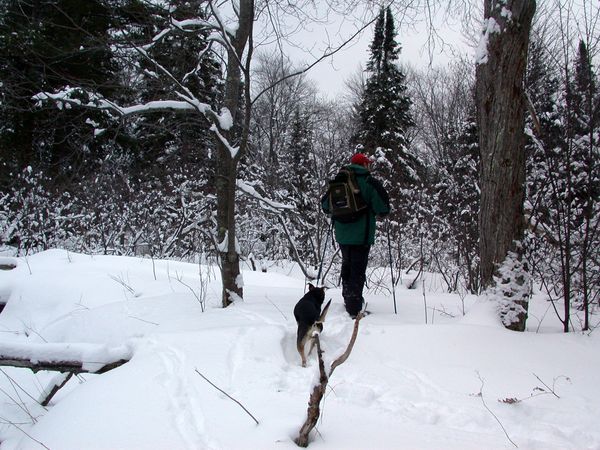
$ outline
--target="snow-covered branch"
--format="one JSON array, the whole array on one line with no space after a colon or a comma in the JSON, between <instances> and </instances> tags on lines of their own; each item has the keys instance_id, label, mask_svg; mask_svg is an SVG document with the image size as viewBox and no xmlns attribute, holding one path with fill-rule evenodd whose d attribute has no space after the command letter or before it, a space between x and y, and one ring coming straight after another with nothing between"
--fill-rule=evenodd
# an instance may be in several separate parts
<instances>
[{"instance_id":1,"label":"snow-covered branch","mask_svg":"<svg viewBox=\"0 0 600 450\"><path fill-rule=\"evenodd\" d=\"M54 101L59 109L68 109L73 106L102 110L106 110L117 114L121 116L132 116L152 112L165 111L169 110L174 111L196 111L203 114L212 122L218 124L221 129L230 129L232 125L232 119L231 114L227 108L223 108L219 115L207 104L193 98L179 94L183 100L160 100L124 107L104 98L98 94L79 88L66 87L65 89L56 93L42 92L37 94L32 98L40 104L44 101ZM87 100L81 98L86 96Z\"/></svg>"},{"instance_id":2,"label":"snow-covered branch","mask_svg":"<svg viewBox=\"0 0 600 450\"><path fill-rule=\"evenodd\" d=\"M241 180L237 180L236 183L237 188L245 194L257 200L262 204L266 206L270 211L293 210L294 206L281 203L266 198L259 193L251 186Z\"/></svg>"},{"instance_id":3,"label":"snow-covered branch","mask_svg":"<svg viewBox=\"0 0 600 450\"><path fill-rule=\"evenodd\" d=\"M35 372L45 370L78 373L88 372L93 373L102 373L119 366L131 359L133 352L131 346L123 345L116 347L109 347L104 345L81 343L16 343L6 344L2 343L0 347L0 366L8 366L28 368Z\"/></svg>"}]
</instances>

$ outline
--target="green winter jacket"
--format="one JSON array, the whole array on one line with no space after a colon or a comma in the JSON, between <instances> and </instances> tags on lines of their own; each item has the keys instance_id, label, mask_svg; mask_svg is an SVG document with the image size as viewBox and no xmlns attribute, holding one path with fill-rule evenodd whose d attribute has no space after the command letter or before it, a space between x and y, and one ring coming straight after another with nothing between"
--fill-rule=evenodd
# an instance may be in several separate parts
<instances>
[{"instance_id":1,"label":"green winter jacket","mask_svg":"<svg viewBox=\"0 0 600 450\"><path fill-rule=\"evenodd\" d=\"M348 223L341 223L334 220L334 225L336 240L339 244L346 245L372 245L374 241L376 225L376 216L384 216L390 213L389 197L381 183L370 174L369 170L362 166L352 164L347 167L354 171L359 185L362 197L370 207L367 213L354 222ZM322 210L329 215L329 200L327 192L321 199Z\"/></svg>"}]
</instances>

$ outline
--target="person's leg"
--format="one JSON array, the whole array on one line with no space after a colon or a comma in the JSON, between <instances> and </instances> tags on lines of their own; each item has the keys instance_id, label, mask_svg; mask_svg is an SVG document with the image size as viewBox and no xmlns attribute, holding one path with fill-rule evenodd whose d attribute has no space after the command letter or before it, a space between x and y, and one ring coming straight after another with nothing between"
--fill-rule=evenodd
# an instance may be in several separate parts
<instances>
[{"instance_id":1,"label":"person's leg","mask_svg":"<svg viewBox=\"0 0 600 450\"><path fill-rule=\"evenodd\" d=\"M363 300L362 293L366 277L366 271L370 246L351 245L341 246L342 251L342 294L347 311L350 316L354 317L359 313L362 308Z\"/></svg>"},{"instance_id":2,"label":"person's leg","mask_svg":"<svg viewBox=\"0 0 600 450\"><path fill-rule=\"evenodd\" d=\"M342 288L342 295L345 301L348 296L350 291L351 267L351 245L339 245L341 251L342 257L341 274Z\"/></svg>"},{"instance_id":3,"label":"person's leg","mask_svg":"<svg viewBox=\"0 0 600 450\"><path fill-rule=\"evenodd\" d=\"M356 246L352 261L353 261L352 276L356 281L355 293L360 298L361 304L361 310L364 301L363 294L363 290L366 280L366 270L367 268L370 249L370 245L362 245L360 246Z\"/></svg>"}]
</instances>

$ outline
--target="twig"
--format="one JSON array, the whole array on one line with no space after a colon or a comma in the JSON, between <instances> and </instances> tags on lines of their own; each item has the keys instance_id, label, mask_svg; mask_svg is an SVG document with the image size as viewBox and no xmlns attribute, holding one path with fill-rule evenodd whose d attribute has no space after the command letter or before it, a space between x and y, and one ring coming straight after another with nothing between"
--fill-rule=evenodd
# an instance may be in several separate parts
<instances>
[{"instance_id":1,"label":"twig","mask_svg":"<svg viewBox=\"0 0 600 450\"><path fill-rule=\"evenodd\" d=\"M275 303L267 296L264 297L279 311L286 321L287 321L288 318L287 317Z\"/></svg>"},{"instance_id":2,"label":"twig","mask_svg":"<svg viewBox=\"0 0 600 450\"><path fill-rule=\"evenodd\" d=\"M32 275L31 265L30 267L30 265L27 257L24 258L28 268L30 276L31 275Z\"/></svg>"},{"instance_id":3,"label":"twig","mask_svg":"<svg viewBox=\"0 0 600 450\"><path fill-rule=\"evenodd\" d=\"M543 381L534 373L532 374L550 391L555 397L560 399L560 398L555 392L553 388L551 388Z\"/></svg>"},{"instance_id":4,"label":"twig","mask_svg":"<svg viewBox=\"0 0 600 450\"><path fill-rule=\"evenodd\" d=\"M158 326L159 325L161 324L157 323L146 320L133 316L130 315L126 317L133 319L146 323Z\"/></svg>"},{"instance_id":5,"label":"twig","mask_svg":"<svg viewBox=\"0 0 600 450\"><path fill-rule=\"evenodd\" d=\"M478 395L487 411L491 414L498 423L503 431L508 440L517 448L518 448L517 444L511 439L502 423L501 422L498 418L491 410L487 405L484 399L483 394L484 381L479 373L480 372L476 372L481 382L481 384L480 391Z\"/></svg>"},{"instance_id":6,"label":"twig","mask_svg":"<svg viewBox=\"0 0 600 450\"><path fill-rule=\"evenodd\" d=\"M45 445L40 441L34 438L24 430L15 423L4 418L0 416L0 420L2 420L7 423L13 426L35 442L42 446L43 447L48 450L50 450L50 448Z\"/></svg>"},{"instance_id":7,"label":"twig","mask_svg":"<svg viewBox=\"0 0 600 450\"><path fill-rule=\"evenodd\" d=\"M15 385L26 394L29 398L39 403L38 400L37 400L22 387L11 377L2 369L0 369L0 371L11 383Z\"/></svg>"},{"instance_id":8,"label":"twig","mask_svg":"<svg viewBox=\"0 0 600 450\"><path fill-rule=\"evenodd\" d=\"M120 284L125 288L133 295L135 296L135 290L130 286L121 278L111 275L108 276L114 281Z\"/></svg>"},{"instance_id":9,"label":"twig","mask_svg":"<svg viewBox=\"0 0 600 450\"><path fill-rule=\"evenodd\" d=\"M178 277L175 279L184 286L188 288L192 293L200 305L201 307L201 311L204 312L205 310L205 304L203 300L200 295L202 294L197 294L195 290L181 279Z\"/></svg>"},{"instance_id":10,"label":"twig","mask_svg":"<svg viewBox=\"0 0 600 450\"><path fill-rule=\"evenodd\" d=\"M552 306L550 303L546 309L546 310L542 316L542 318L537 322L539 322L537 327L536 329L536 333L539 333L540 328L543 321L547 313L551 307Z\"/></svg>"},{"instance_id":11,"label":"twig","mask_svg":"<svg viewBox=\"0 0 600 450\"><path fill-rule=\"evenodd\" d=\"M9 393L4 390L4 389L0 388L0 392L1 392L17 406L26 414L28 415L32 422L32 423L36 423L37 421L36 419L30 412L27 408L24 403L21 403L13 398Z\"/></svg>"},{"instance_id":12,"label":"twig","mask_svg":"<svg viewBox=\"0 0 600 450\"><path fill-rule=\"evenodd\" d=\"M425 317L425 324L428 324L427 304L427 300L425 290L425 285L423 280L422 287L422 294L424 303Z\"/></svg>"},{"instance_id":13,"label":"twig","mask_svg":"<svg viewBox=\"0 0 600 450\"><path fill-rule=\"evenodd\" d=\"M213 383L207 378L196 368L195 371L206 381L212 386L230 399L236 403L254 420L257 425L259 425L259 421L237 400L229 395L229 394L221 389Z\"/></svg>"}]
</instances>

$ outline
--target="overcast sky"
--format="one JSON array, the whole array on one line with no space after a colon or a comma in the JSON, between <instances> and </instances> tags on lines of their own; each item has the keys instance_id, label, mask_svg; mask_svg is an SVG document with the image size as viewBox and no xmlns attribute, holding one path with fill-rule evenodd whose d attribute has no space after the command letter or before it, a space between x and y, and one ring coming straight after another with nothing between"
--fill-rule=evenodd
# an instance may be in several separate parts
<instances>
[{"instance_id":1,"label":"overcast sky","mask_svg":"<svg viewBox=\"0 0 600 450\"><path fill-rule=\"evenodd\" d=\"M419 26L415 29L401 26L396 21L397 41L402 47L399 60L402 65L407 64L420 68L426 68L431 65L437 66L446 64L459 53L463 55L471 55L475 52L468 46L466 38L461 35L460 24L440 25L440 35L448 45L444 50L439 46L429 54L427 46L428 32L424 25ZM341 50L334 55L322 61L310 70L307 76L318 84L320 91L333 99L345 90L344 81L357 72L360 67L364 68L369 55L369 46L373 37L374 25L370 25L362 34ZM320 55L319 50L326 47L327 35L333 41L341 41L347 36L352 35L357 24L352 23L340 24L335 22L326 27L322 26L315 26L309 31L298 34L295 38L304 43L302 47L312 49L312 55L307 51L302 51L298 48L291 49L289 53L295 64L299 65L313 62L316 55Z\"/></svg>"}]
</instances>

